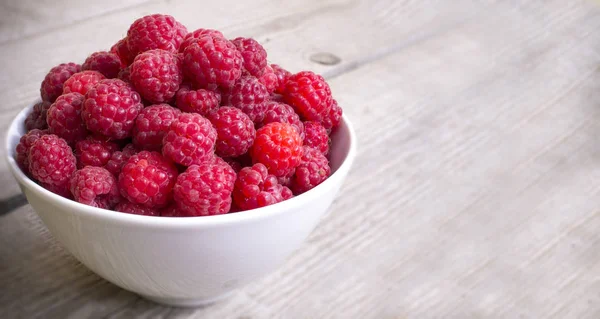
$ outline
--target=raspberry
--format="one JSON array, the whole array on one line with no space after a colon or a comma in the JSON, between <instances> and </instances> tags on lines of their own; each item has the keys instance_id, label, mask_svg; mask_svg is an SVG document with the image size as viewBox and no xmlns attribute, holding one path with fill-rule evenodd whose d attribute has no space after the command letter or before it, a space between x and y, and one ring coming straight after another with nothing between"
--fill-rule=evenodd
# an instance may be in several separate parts
<instances>
[{"instance_id":1,"label":"raspberry","mask_svg":"<svg viewBox=\"0 0 600 319\"><path fill-rule=\"evenodd\" d=\"M341 120L342 114L343 112L341 107L339 107L337 101L333 98L332 101L331 109L327 116L323 119L322 124L324 126L328 133L331 133L331 131L338 127Z\"/></svg>"},{"instance_id":2,"label":"raspberry","mask_svg":"<svg viewBox=\"0 0 600 319\"><path fill-rule=\"evenodd\" d=\"M216 36L203 36L189 45L183 52L184 74L198 88L204 88L213 89L217 86L232 86L241 75L242 59L241 53L236 49L235 45L226 39Z\"/></svg>"},{"instance_id":3,"label":"raspberry","mask_svg":"<svg viewBox=\"0 0 600 319\"><path fill-rule=\"evenodd\" d=\"M27 131L34 129L38 129L42 130L48 128L47 121L47 114L48 110L53 103L43 101L34 105L32 112L26 117L25 122L25 127Z\"/></svg>"},{"instance_id":4,"label":"raspberry","mask_svg":"<svg viewBox=\"0 0 600 319\"><path fill-rule=\"evenodd\" d=\"M16 147L16 161L19 166L24 173L29 174L29 158L28 154L30 149L34 142L44 135L48 132L37 129L33 129L26 133L25 135L21 136L20 140Z\"/></svg>"},{"instance_id":5,"label":"raspberry","mask_svg":"<svg viewBox=\"0 0 600 319\"><path fill-rule=\"evenodd\" d=\"M125 37L117 42L116 44L112 46L110 52L116 54L120 59L121 63L121 67L124 67L130 65L133 61L135 57L129 50L127 43L127 38Z\"/></svg>"},{"instance_id":6,"label":"raspberry","mask_svg":"<svg viewBox=\"0 0 600 319\"><path fill-rule=\"evenodd\" d=\"M72 195L70 190L68 180L65 184L55 185L40 183L41 186L47 190L62 197L70 199L73 199L73 195Z\"/></svg>"},{"instance_id":7,"label":"raspberry","mask_svg":"<svg viewBox=\"0 0 600 319\"><path fill-rule=\"evenodd\" d=\"M109 209L119 202L120 198L115 177L105 169L101 167L86 166L74 173L70 180L70 190L74 198L77 202L91 206L105 209Z\"/></svg>"},{"instance_id":8,"label":"raspberry","mask_svg":"<svg viewBox=\"0 0 600 319\"><path fill-rule=\"evenodd\" d=\"M180 174L174 188L174 198L176 203L182 214L189 216L201 216L222 214L227 213L230 209L232 200L231 195L236 177L234 170L228 165L223 162L208 162L198 165L191 165L184 173Z\"/></svg>"},{"instance_id":9,"label":"raspberry","mask_svg":"<svg viewBox=\"0 0 600 319\"><path fill-rule=\"evenodd\" d=\"M287 81L292 75L292 73L284 69L278 65L276 64L271 64L273 71L277 77L278 79L278 83L275 92L281 94L284 92L285 85Z\"/></svg>"},{"instance_id":10,"label":"raspberry","mask_svg":"<svg viewBox=\"0 0 600 319\"><path fill-rule=\"evenodd\" d=\"M285 101L295 108L295 109L304 120L309 121L316 121L320 122L327 117L331 109L332 99L330 87L325 81L322 76L316 74L310 71L303 71L293 75L287 80L283 94Z\"/></svg>"},{"instance_id":11,"label":"raspberry","mask_svg":"<svg viewBox=\"0 0 600 319\"><path fill-rule=\"evenodd\" d=\"M265 111L266 105L264 102L268 100L269 94L265 86L254 77L244 76L237 81L230 91L229 98L229 103L233 106L238 108L248 115L253 122L257 123L261 121Z\"/></svg>"},{"instance_id":12,"label":"raspberry","mask_svg":"<svg viewBox=\"0 0 600 319\"><path fill-rule=\"evenodd\" d=\"M79 64L71 63L64 63L57 66L53 67L45 77L41 84L40 92L43 101L54 102L57 97L63 93L63 86L64 82L72 76L72 75L81 71L81 67Z\"/></svg>"},{"instance_id":13,"label":"raspberry","mask_svg":"<svg viewBox=\"0 0 600 319\"><path fill-rule=\"evenodd\" d=\"M187 33L187 29L182 24L178 22L171 15L155 14L151 14L140 18L134 21L127 32L127 41L128 49L134 57L143 52L155 49L160 49L176 53Z\"/></svg>"},{"instance_id":14,"label":"raspberry","mask_svg":"<svg viewBox=\"0 0 600 319\"><path fill-rule=\"evenodd\" d=\"M132 89L128 84L118 79L107 79L101 81L86 94L82 111L82 117L88 129L93 132L98 133L116 139L123 139L130 136L137 116L143 107L139 94Z\"/></svg>"},{"instance_id":15,"label":"raspberry","mask_svg":"<svg viewBox=\"0 0 600 319\"><path fill-rule=\"evenodd\" d=\"M172 122L169 130L163 140L163 146L162 150L164 155L179 164L186 166L194 164L199 164L210 159L214 154L214 150L217 136L217 132L208 119L205 118L198 114L188 113L183 113L177 119Z\"/></svg>"},{"instance_id":16,"label":"raspberry","mask_svg":"<svg viewBox=\"0 0 600 319\"><path fill-rule=\"evenodd\" d=\"M139 54L131 65L131 69L130 78L133 85L141 96L146 100L152 103L162 103L171 100L179 88L183 78L181 60L174 54L168 51L156 49L147 51Z\"/></svg>"},{"instance_id":17,"label":"raspberry","mask_svg":"<svg viewBox=\"0 0 600 319\"><path fill-rule=\"evenodd\" d=\"M76 143L75 148L75 155L77 159L77 167L82 168L86 166L91 166L104 167L110 159L113 153L119 150L118 145L100 137L88 136L87 138Z\"/></svg>"},{"instance_id":18,"label":"raspberry","mask_svg":"<svg viewBox=\"0 0 600 319\"><path fill-rule=\"evenodd\" d=\"M283 201L292 197L292 193L290 189L279 184L277 178L273 175L269 175L267 168L262 164L258 163L250 167L243 168L238 174L233 193L233 200L236 206L242 210L249 210L274 204Z\"/></svg>"},{"instance_id":19,"label":"raspberry","mask_svg":"<svg viewBox=\"0 0 600 319\"><path fill-rule=\"evenodd\" d=\"M282 123L286 123L290 124L295 127L298 132L303 139L304 137L304 126L298 115L291 106L283 103L273 102L275 101L270 101L266 103L266 108L263 119L257 126L259 128L269 123L277 122Z\"/></svg>"},{"instance_id":20,"label":"raspberry","mask_svg":"<svg viewBox=\"0 0 600 319\"><path fill-rule=\"evenodd\" d=\"M258 78L261 83L265 86L267 90L270 94L273 93L278 86L279 81L271 66L267 65L263 74Z\"/></svg>"},{"instance_id":21,"label":"raspberry","mask_svg":"<svg viewBox=\"0 0 600 319\"><path fill-rule=\"evenodd\" d=\"M91 54L85 61L82 66L82 70L90 70L97 71L104 75L107 78L115 78L118 76L121 66L121 61L118 55L114 53L104 51L100 51Z\"/></svg>"},{"instance_id":22,"label":"raspberry","mask_svg":"<svg viewBox=\"0 0 600 319\"><path fill-rule=\"evenodd\" d=\"M130 202L148 207L163 207L169 204L172 197L172 192L178 173L177 169L173 163L169 161L157 152L142 151L137 154L131 156L123 166L118 180L119 188L122 196L129 200Z\"/></svg>"},{"instance_id":23,"label":"raspberry","mask_svg":"<svg viewBox=\"0 0 600 319\"><path fill-rule=\"evenodd\" d=\"M161 210L160 211L160 216L167 217L185 217L185 216L179 209L176 204L172 204L167 207Z\"/></svg>"},{"instance_id":24,"label":"raspberry","mask_svg":"<svg viewBox=\"0 0 600 319\"><path fill-rule=\"evenodd\" d=\"M120 70L120 71L117 77L123 81L127 83L130 83L131 81L131 77L130 79L131 73L131 68L132 67L128 66L125 68Z\"/></svg>"},{"instance_id":25,"label":"raspberry","mask_svg":"<svg viewBox=\"0 0 600 319\"><path fill-rule=\"evenodd\" d=\"M299 163L302 155L302 139L296 130L292 125L285 123L270 123L257 130L255 141L250 151L250 155L254 163L261 163L265 165L270 173L278 177L287 175L291 173Z\"/></svg>"},{"instance_id":26,"label":"raspberry","mask_svg":"<svg viewBox=\"0 0 600 319\"><path fill-rule=\"evenodd\" d=\"M184 112L197 113L205 116L218 109L221 99L221 95L218 93L213 91L202 89L196 90L192 90L187 86L183 85L176 94L176 106Z\"/></svg>"},{"instance_id":27,"label":"raspberry","mask_svg":"<svg viewBox=\"0 0 600 319\"><path fill-rule=\"evenodd\" d=\"M185 37L183 42L179 48L179 53L183 53L185 49L186 48L191 44L195 42L198 39L204 36L208 36L225 38L223 34L219 31L217 30L207 29L203 29L201 28L187 34Z\"/></svg>"},{"instance_id":28,"label":"raspberry","mask_svg":"<svg viewBox=\"0 0 600 319\"><path fill-rule=\"evenodd\" d=\"M86 137L88 133L81 117L81 110L84 98L82 94L73 92L61 95L51 106L48 111L47 118L47 122L50 134L54 134L64 139L68 144L73 145Z\"/></svg>"},{"instance_id":29,"label":"raspberry","mask_svg":"<svg viewBox=\"0 0 600 319\"><path fill-rule=\"evenodd\" d=\"M71 176L76 169L76 159L71 149L65 140L52 134L42 136L33 143L29 151L29 171L33 177L40 183L58 187L67 185Z\"/></svg>"},{"instance_id":30,"label":"raspberry","mask_svg":"<svg viewBox=\"0 0 600 319\"><path fill-rule=\"evenodd\" d=\"M260 77L264 72L265 68L267 65L267 53L261 44L252 38L247 38L239 37L231 41L237 48L240 52L242 56L243 60L243 67L244 71L251 75L256 77Z\"/></svg>"},{"instance_id":31,"label":"raspberry","mask_svg":"<svg viewBox=\"0 0 600 319\"><path fill-rule=\"evenodd\" d=\"M115 206L114 210L120 212L138 215L153 216L159 216L161 212L155 208L148 207L132 203L128 201L123 201Z\"/></svg>"},{"instance_id":32,"label":"raspberry","mask_svg":"<svg viewBox=\"0 0 600 319\"><path fill-rule=\"evenodd\" d=\"M239 109L232 107L222 107L208 117L217 132L216 148L215 152L218 156L225 157L234 157L239 156L247 152L252 145L256 132L252 120L244 113Z\"/></svg>"},{"instance_id":33,"label":"raspberry","mask_svg":"<svg viewBox=\"0 0 600 319\"><path fill-rule=\"evenodd\" d=\"M113 152L110 158L104 167L116 177L118 177L121 171L122 167L129 158L134 155L138 153L138 150L131 144L129 144L124 147L122 151Z\"/></svg>"},{"instance_id":34,"label":"raspberry","mask_svg":"<svg viewBox=\"0 0 600 319\"><path fill-rule=\"evenodd\" d=\"M223 162L224 161L237 173L243 168L242 163L235 158L223 158ZM219 158L221 157L217 157L215 158Z\"/></svg>"},{"instance_id":35,"label":"raspberry","mask_svg":"<svg viewBox=\"0 0 600 319\"><path fill-rule=\"evenodd\" d=\"M326 156L328 155L331 141L330 140L326 129L318 122L308 121L309 122L304 122L305 136L303 144L306 146L311 147L316 149Z\"/></svg>"},{"instance_id":36,"label":"raspberry","mask_svg":"<svg viewBox=\"0 0 600 319\"><path fill-rule=\"evenodd\" d=\"M88 71L90 70L77 73L71 76L68 80L64 82L63 89L63 94L75 92L85 95L89 89L90 89L103 79L105 79L104 75L96 71Z\"/></svg>"},{"instance_id":37,"label":"raspberry","mask_svg":"<svg viewBox=\"0 0 600 319\"><path fill-rule=\"evenodd\" d=\"M300 163L296 170L292 180L291 188L296 195L303 193L313 188L323 182L332 173L327 159L323 153L316 149L310 147L304 146L304 152Z\"/></svg>"},{"instance_id":38,"label":"raspberry","mask_svg":"<svg viewBox=\"0 0 600 319\"><path fill-rule=\"evenodd\" d=\"M160 151L162 147L162 141L164 136L169 129L173 120L177 119L181 112L181 111L167 104L158 104L144 108L137 117L132 133L133 137L133 144L140 149Z\"/></svg>"}]
</instances>

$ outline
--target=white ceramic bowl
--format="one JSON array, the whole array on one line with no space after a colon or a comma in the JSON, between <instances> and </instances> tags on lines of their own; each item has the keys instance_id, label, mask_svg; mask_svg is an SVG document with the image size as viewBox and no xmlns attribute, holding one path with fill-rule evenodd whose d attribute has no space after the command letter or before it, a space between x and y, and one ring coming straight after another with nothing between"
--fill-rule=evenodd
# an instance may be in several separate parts
<instances>
[{"instance_id":1,"label":"white ceramic bowl","mask_svg":"<svg viewBox=\"0 0 600 319\"><path fill-rule=\"evenodd\" d=\"M139 216L90 207L61 197L46 190L27 177L19 168L14 158L15 148L25 130L23 123L27 114L31 111L31 106L21 112L12 122L7 135L6 152L10 169L30 204L53 235L70 253L95 273L116 285L159 303L175 306L197 306L213 302L225 296L230 292L274 270L301 245L330 206L349 171L356 153L356 139L351 125L345 116L340 127L332 136L332 175L325 181L313 189L295 198L263 208L237 213L214 216L184 218Z\"/></svg>"}]
</instances>

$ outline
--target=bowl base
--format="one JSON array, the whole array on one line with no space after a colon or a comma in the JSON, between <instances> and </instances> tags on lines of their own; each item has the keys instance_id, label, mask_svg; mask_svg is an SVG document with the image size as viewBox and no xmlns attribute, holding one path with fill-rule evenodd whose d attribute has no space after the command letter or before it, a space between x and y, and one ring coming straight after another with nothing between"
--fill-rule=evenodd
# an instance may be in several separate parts
<instances>
[{"instance_id":1,"label":"bowl base","mask_svg":"<svg viewBox=\"0 0 600 319\"><path fill-rule=\"evenodd\" d=\"M232 293L230 292L213 298L203 299L196 299L176 298L160 297L140 295L144 298L154 302L160 304L173 307L192 308L207 306L220 301L229 297Z\"/></svg>"}]
</instances>

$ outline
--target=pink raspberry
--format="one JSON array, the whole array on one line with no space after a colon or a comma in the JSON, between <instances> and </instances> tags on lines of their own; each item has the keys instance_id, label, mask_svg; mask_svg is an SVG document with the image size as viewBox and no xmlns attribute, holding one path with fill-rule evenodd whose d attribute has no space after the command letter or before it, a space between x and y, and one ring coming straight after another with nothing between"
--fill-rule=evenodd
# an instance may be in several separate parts
<instances>
[{"instance_id":1,"label":"pink raspberry","mask_svg":"<svg viewBox=\"0 0 600 319\"><path fill-rule=\"evenodd\" d=\"M307 191L317 186L329 177L331 173L331 170L327 158L320 151L310 147L304 146L304 153L292 179L291 189L293 190L294 194L298 195Z\"/></svg>"},{"instance_id":2,"label":"pink raspberry","mask_svg":"<svg viewBox=\"0 0 600 319\"><path fill-rule=\"evenodd\" d=\"M322 124L324 126L328 133L331 133L331 131L338 127L340 123L342 116L343 111L341 107L339 107L337 101L333 98L332 101L331 109L327 116L323 119Z\"/></svg>"},{"instance_id":3,"label":"pink raspberry","mask_svg":"<svg viewBox=\"0 0 600 319\"><path fill-rule=\"evenodd\" d=\"M197 164L210 160L214 155L214 150L217 136L217 132L208 119L198 114L188 113L183 113L177 119L172 122L169 130L163 140L163 146L162 150L164 155L179 164L186 166Z\"/></svg>"},{"instance_id":4,"label":"pink raspberry","mask_svg":"<svg viewBox=\"0 0 600 319\"><path fill-rule=\"evenodd\" d=\"M70 180L70 190L74 198L78 202L91 206L105 209L109 209L119 202L120 198L115 177L105 169L101 167L86 166L74 173Z\"/></svg>"},{"instance_id":5,"label":"pink raspberry","mask_svg":"<svg viewBox=\"0 0 600 319\"><path fill-rule=\"evenodd\" d=\"M158 209L137 204L132 203L128 201L122 201L115 206L114 210L120 212L138 215L151 216L160 216L160 213Z\"/></svg>"},{"instance_id":6,"label":"pink raspberry","mask_svg":"<svg viewBox=\"0 0 600 319\"><path fill-rule=\"evenodd\" d=\"M129 65L134 61L135 55L131 52L129 50L127 43L127 38L125 37L112 46L110 52L116 54L120 59L121 63L121 67L123 68Z\"/></svg>"},{"instance_id":7,"label":"pink raspberry","mask_svg":"<svg viewBox=\"0 0 600 319\"><path fill-rule=\"evenodd\" d=\"M183 42L179 48L179 53L183 53L186 48L191 44L195 42L198 39L204 36L208 36L225 38L223 34L219 31L217 30L207 29L203 29L201 28L187 34L185 37Z\"/></svg>"},{"instance_id":8,"label":"pink raspberry","mask_svg":"<svg viewBox=\"0 0 600 319\"><path fill-rule=\"evenodd\" d=\"M132 133L133 135L133 144L140 149L159 151L162 149L162 141L164 136L169 129L171 124L181 113L181 111L167 104L158 104L144 108L137 117Z\"/></svg>"},{"instance_id":9,"label":"pink raspberry","mask_svg":"<svg viewBox=\"0 0 600 319\"><path fill-rule=\"evenodd\" d=\"M304 120L309 121L315 121L322 122L328 115L331 109L332 99L330 88L322 76L316 74L310 71L303 71L293 75L287 80L283 94L285 101L295 108L295 109Z\"/></svg>"},{"instance_id":10,"label":"pink raspberry","mask_svg":"<svg viewBox=\"0 0 600 319\"><path fill-rule=\"evenodd\" d=\"M67 186L71 176L76 169L76 159L71 149L65 140L52 134L42 136L33 143L29 151L29 171L34 179L43 184L59 187Z\"/></svg>"},{"instance_id":11,"label":"pink raspberry","mask_svg":"<svg viewBox=\"0 0 600 319\"><path fill-rule=\"evenodd\" d=\"M267 168L262 164L258 163L250 167L243 168L238 174L233 193L233 200L236 206L242 210L248 210L263 207L277 203L293 197L291 190L288 188L279 184L277 178L273 175L269 175Z\"/></svg>"},{"instance_id":12,"label":"pink raspberry","mask_svg":"<svg viewBox=\"0 0 600 319\"><path fill-rule=\"evenodd\" d=\"M115 53L103 51L99 51L91 54L85 61L82 66L82 70L90 70L97 71L104 75L107 78L116 78L118 75L121 68L121 61L118 55Z\"/></svg>"},{"instance_id":13,"label":"pink raspberry","mask_svg":"<svg viewBox=\"0 0 600 319\"><path fill-rule=\"evenodd\" d=\"M272 94L278 86L279 81L277 76L270 65L266 65L264 72L258 79L265 87L270 94Z\"/></svg>"},{"instance_id":14,"label":"pink raspberry","mask_svg":"<svg viewBox=\"0 0 600 319\"><path fill-rule=\"evenodd\" d=\"M270 173L278 177L287 175L293 172L300 162L302 154L302 140L296 129L292 125L285 123L270 123L257 130L255 141L250 151L250 155L254 163L261 163L265 165Z\"/></svg>"},{"instance_id":15,"label":"pink raspberry","mask_svg":"<svg viewBox=\"0 0 600 319\"><path fill-rule=\"evenodd\" d=\"M223 162L206 162L199 165L191 165L184 173L180 174L174 188L174 198L176 203L182 214L189 216L202 216L224 214L230 210L232 200L231 196L234 186L236 175L232 168Z\"/></svg>"},{"instance_id":16,"label":"pink raspberry","mask_svg":"<svg viewBox=\"0 0 600 319\"><path fill-rule=\"evenodd\" d=\"M278 83L275 92L281 94L284 92L285 85L287 81L292 75L292 73L284 69L280 66L276 64L271 64L273 71L277 77L278 79Z\"/></svg>"},{"instance_id":17,"label":"pink raspberry","mask_svg":"<svg viewBox=\"0 0 600 319\"><path fill-rule=\"evenodd\" d=\"M237 48L240 52L242 56L243 60L243 67L244 71L251 75L256 77L260 77L264 72L265 68L267 65L267 53L261 44L252 38L247 38L239 37L231 41Z\"/></svg>"},{"instance_id":18,"label":"pink raspberry","mask_svg":"<svg viewBox=\"0 0 600 319\"><path fill-rule=\"evenodd\" d=\"M132 156L131 156L123 166L118 181L121 195L133 203L142 205L148 207L154 207L158 208L167 206L171 200L172 196L173 187L177 178L178 171L174 164L157 152L142 151Z\"/></svg>"},{"instance_id":19,"label":"pink raspberry","mask_svg":"<svg viewBox=\"0 0 600 319\"><path fill-rule=\"evenodd\" d=\"M47 114L48 110L53 103L43 101L34 105L32 112L28 114L25 120L25 127L27 131L34 129L38 129L42 130L48 128L47 121Z\"/></svg>"},{"instance_id":20,"label":"pink raspberry","mask_svg":"<svg viewBox=\"0 0 600 319\"><path fill-rule=\"evenodd\" d=\"M250 117L253 122L258 123L262 120L266 107L266 102L269 97L269 93L266 88L256 77L244 76L237 81L230 91L229 98L229 102L231 105L240 109Z\"/></svg>"},{"instance_id":21,"label":"pink raspberry","mask_svg":"<svg viewBox=\"0 0 600 319\"><path fill-rule=\"evenodd\" d=\"M131 66L130 78L133 85L143 98L151 103L161 103L170 101L174 96L183 80L181 60L173 53L168 51L156 49L144 52L138 55Z\"/></svg>"},{"instance_id":22,"label":"pink raspberry","mask_svg":"<svg viewBox=\"0 0 600 319\"><path fill-rule=\"evenodd\" d=\"M72 75L81 71L81 67L79 64L71 63L64 63L57 66L53 67L45 77L41 84L40 92L43 101L54 102L57 97L63 93L63 86L64 82L72 76Z\"/></svg>"},{"instance_id":23,"label":"pink raspberry","mask_svg":"<svg viewBox=\"0 0 600 319\"><path fill-rule=\"evenodd\" d=\"M187 86L183 85L176 94L176 106L184 112L195 113L205 116L219 108L221 97L219 93L213 91L202 89L196 90L192 90Z\"/></svg>"},{"instance_id":24,"label":"pink raspberry","mask_svg":"<svg viewBox=\"0 0 600 319\"><path fill-rule=\"evenodd\" d=\"M128 49L134 57L143 52L155 49L160 49L176 53L187 33L187 29L182 24L178 22L171 15L157 14L152 14L140 18L134 21L127 32L127 41Z\"/></svg>"},{"instance_id":25,"label":"pink raspberry","mask_svg":"<svg viewBox=\"0 0 600 319\"><path fill-rule=\"evenodd\" d=\"M143 107L139 94L132 89L128 84L118 79L107 79L101 81L86 94L82 111L82 117L87 127L90 131L116 139L123 139L129 137L137 116Z\"/></svg>"},{"instance_id":26,"label":"pink raspberry","mask_svg":"<svg viewBox=\"0 0 600 319\"><path fill-rule=\"evenodd\" d=\"M127 161L130 157L138 153L138 150L131 144L129 144L124 147L122 151L113 152L110 158L104 167L116 177L118 177L121 171L122 167Z\"/></svg>"},{"instance_id":27,"label":"pink raspberry","mask_svg":"<svg viewBox=\"0 0 600 319\"><path fill-rule=\"evenodd\" d=\"M105 79L104 75L96 71L89 71L83 71L72 75L68 80L64 82L63 89L63 94L75 92L80 94L85 95L89 89L90 89L103 79Z\"/></svg>"},{"instance_id":28,"label":"pink raspberry","mask_svg":"<svg viewBox=\"0 0 600 319\"><path fill-rule=\"evenodd\" d=\"M258 129L259 128L267 124L275 122L284 123L290 124L295 127L298 132L303 139L304 137L304 126L298 115L291 106L283 103L279 103L274 101L270 101L266 103L266 109L264 113L264 116L261 122L257 124Z\"/></svg>"},{"instance_id":29,"label":"pink raspberry","mask_svg":"<svg viewBox=\"0 0 600 319\"><path fill-rule=\"evenodd\" d=\"M48 111L47 118L47 122L50 134L54 134L64 139L68 144L73 145L86 137L88 133L81 117L81 110L84 99L82 94L74 92L61 95L56 100L51 106Z\"/></svg>"},{"instance_id":30,"label":"pink raspberry","mask_svg":"<svg viewBox=\"0 0 600 319\"><path fill-rule=\"evenodd\" d=\"M47 134L47 131L43 131L38 129L33 129L28 132L21 137L19 142L16 147L16 161L21 169L25 174L29 174L29 158L28 154L30 149L34 142L38 140L42 136Z\"/></svg>"},{"instance_id":31,"label":"pink raspberry","mask_svg":"<svg viewBox=\"0 0 600 319\"><path fill-rule=\"evenodd\" d=\"M215 152L218 156L225 157L234 157L239 156L247 152L252 145L255 137L256 132L252 120L244 113L239 109L232 107L221 107L208 117L217 132L216 148Z\"/></svg>"},{"instance_id":32,"label":"pink raspberry","mask_svg":"<svg viewBox=\"0 0 600 319\"><path fill-rule=\"evenodd\" d=\"M236 49L235 45L226 39L216 36L203 36L189 45L183 52L184 74L198 88L213 89L217 86L230 86L234 84L236 80L240 78L242 71L242 57L240 52Z\"/></svg>"},{"instance_id":33,"label":"pink raspberry","mask_svg":"<svg viewBox=\"0 0 600 319\"><path fill-rule=\"evenodd\" d=\"M304 123L305 133L304 146L315 148L326 156L328 155L331 141L330 140L326 129L318 122L309 121Z\"/></svg>"},{"instance_id":34,"label":"pink raspberry","mask_svg":"<svg viewBox=\"0 0 600 319\"><path fill-rule=\"evenodd\" d=\"M85 139L77 142L75 146L75 154L77 161L77 167L82 168L86 166L91 166L102 167L108 163L113 153L119 150L118 145L105 138L99 137L89 136Z\"/></svg>"}]
</instances>

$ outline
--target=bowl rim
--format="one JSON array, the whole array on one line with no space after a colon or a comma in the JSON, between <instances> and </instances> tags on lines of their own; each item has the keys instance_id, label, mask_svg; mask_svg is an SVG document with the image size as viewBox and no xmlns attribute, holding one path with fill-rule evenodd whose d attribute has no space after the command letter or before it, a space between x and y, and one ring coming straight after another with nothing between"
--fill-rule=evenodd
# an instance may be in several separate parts
<instances>
[{"instance_id":1,"label":"bowl rim","mask_svg":"<svg viewBox=\"0 0 600 319\"><path fill-rule=\"evenodd\" d=\"M14 151L11 147L11 141L14 137L18 127L18 121L24 120L34 104L21 110L13 119L6 132L5 143L6 158L9 168L16 179L26 187L40 196L59 203L63 206L73 206L73 214L81 214L94 219L101 219L106 222L164 228L166 227L185 228L221 226L256 221L276 216L290 210L300 207L305 201L314 201L318 196L320 190L332 186L336 178L343 178L342 174L350 169L356 155L356 137L354 129L346 114L342 114L342 121L349 133L349 150L337 170L323 182L312 189L300 195L279 203L238 213L233 213L207 216L181 217L150 216L130 214L89 206L50 192L35 182L22 172L14 157Z\"/></svg>"}]
</instances>

